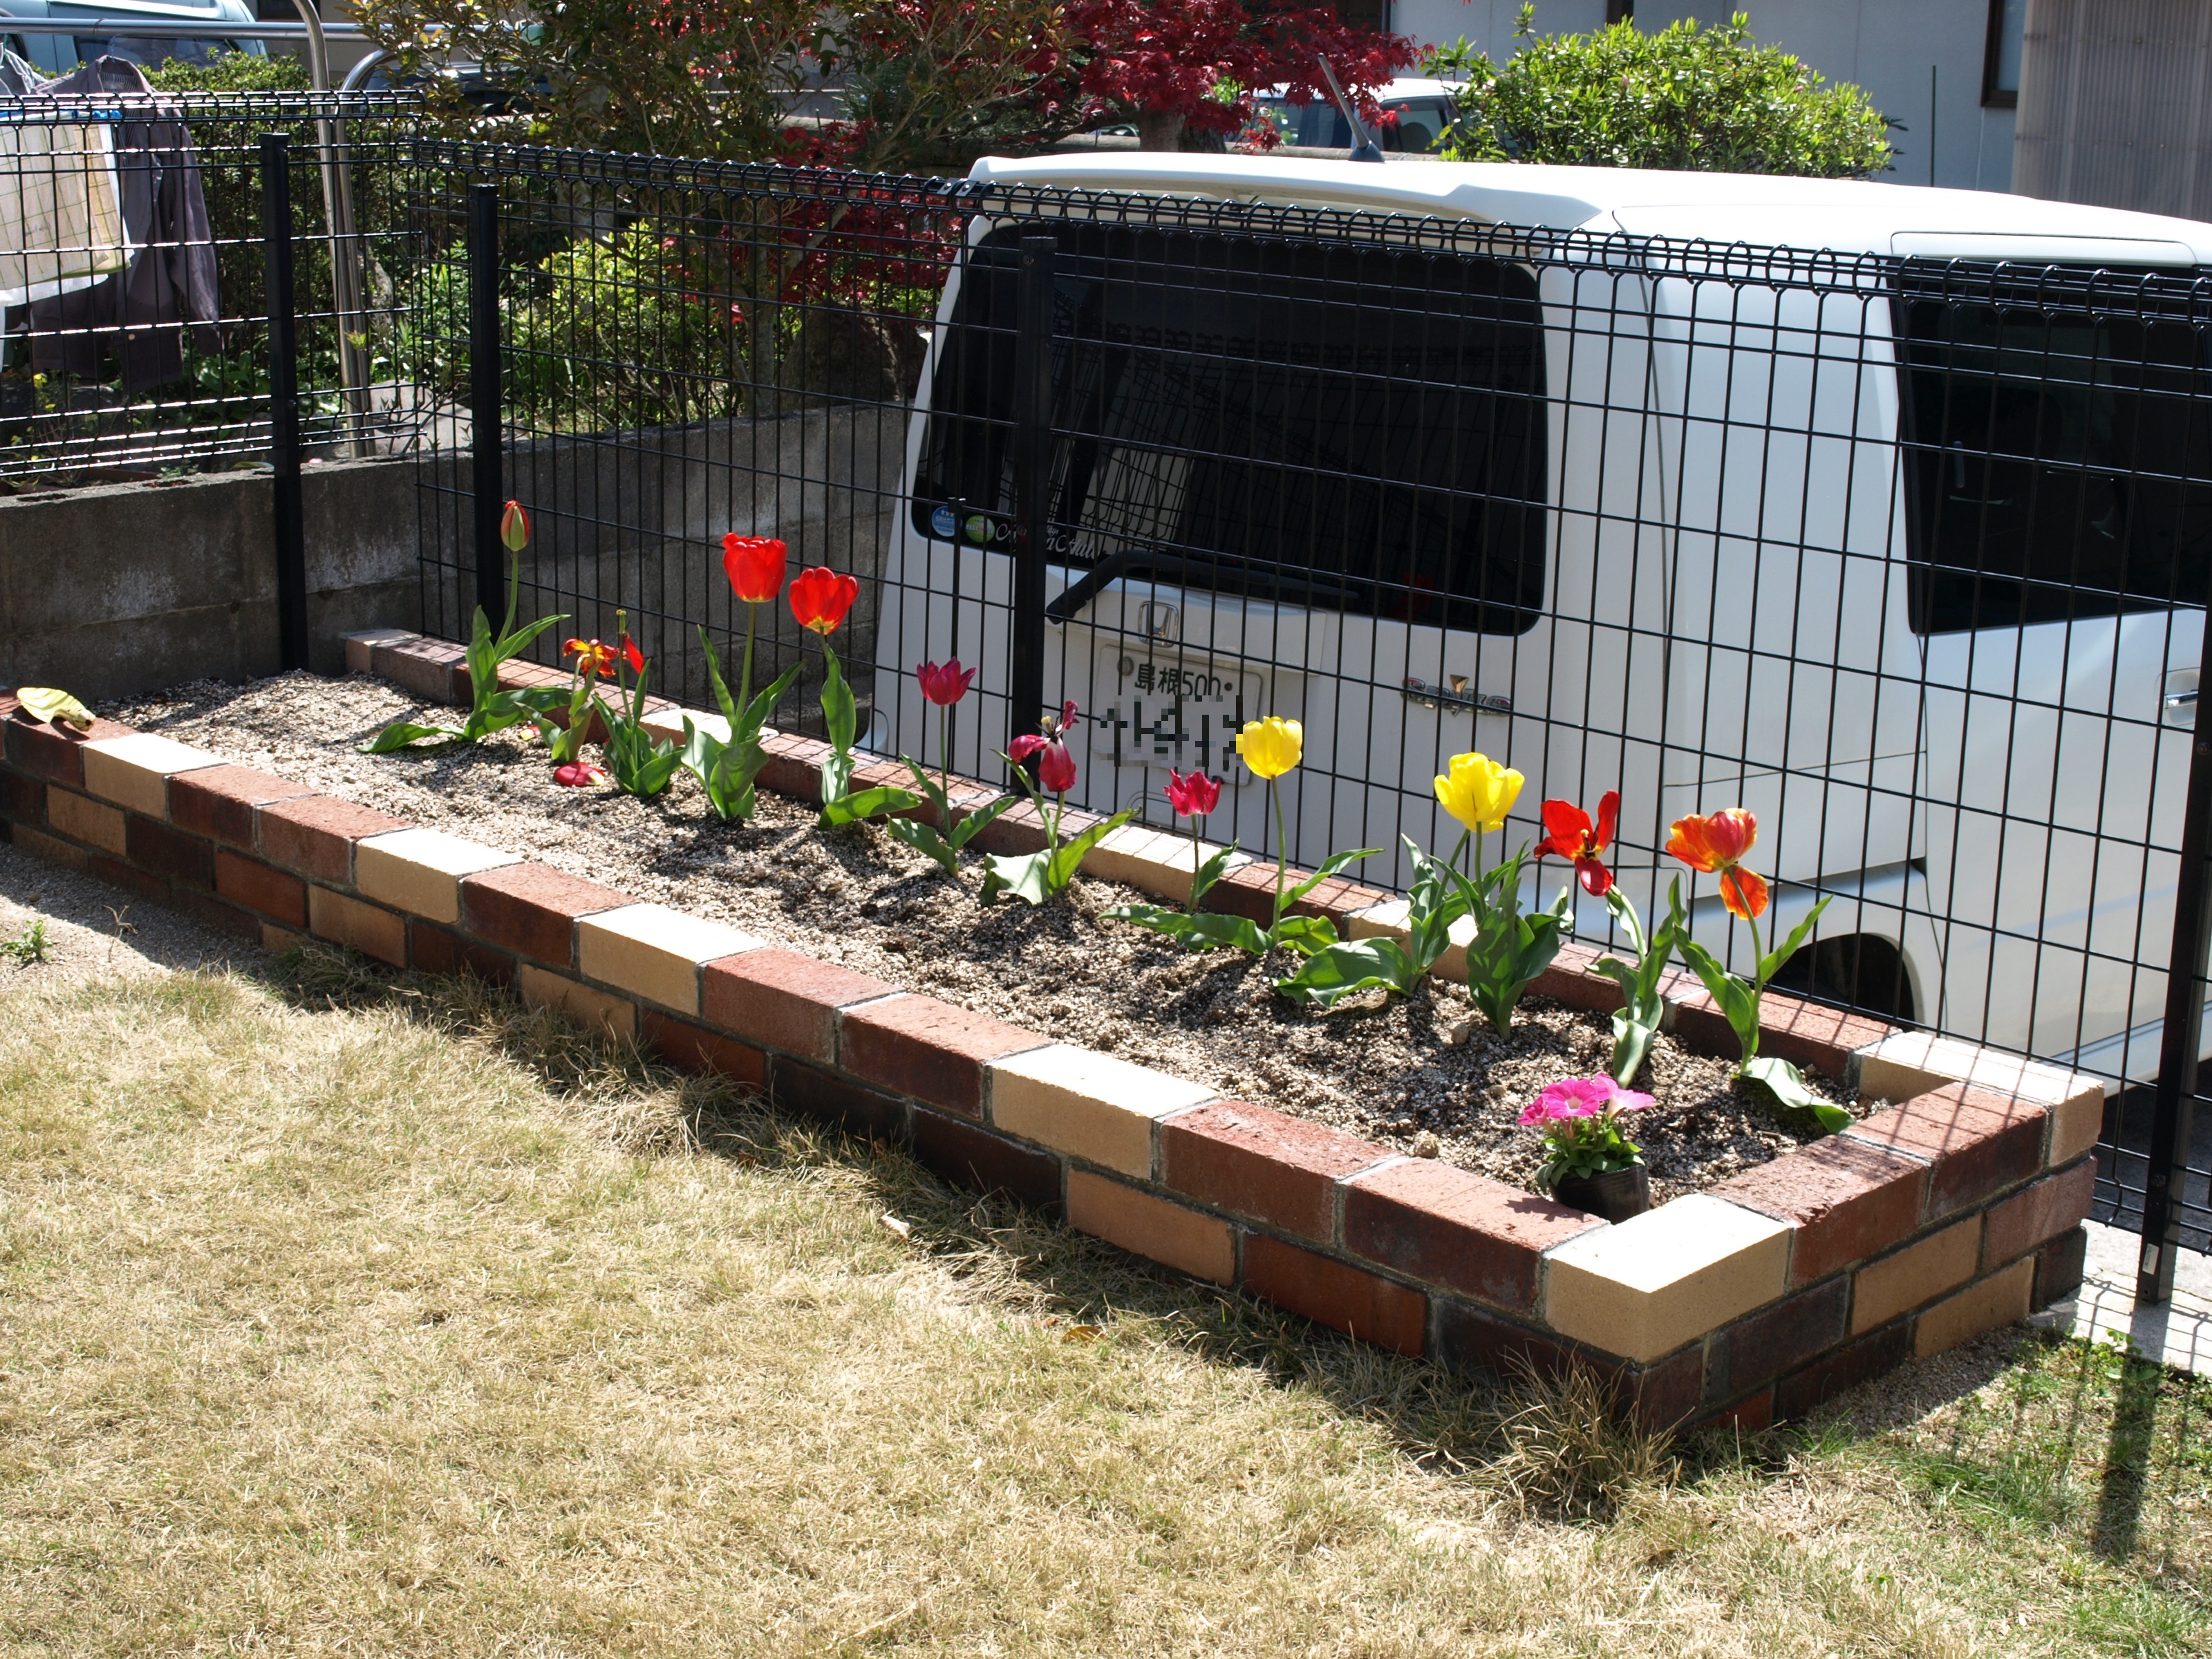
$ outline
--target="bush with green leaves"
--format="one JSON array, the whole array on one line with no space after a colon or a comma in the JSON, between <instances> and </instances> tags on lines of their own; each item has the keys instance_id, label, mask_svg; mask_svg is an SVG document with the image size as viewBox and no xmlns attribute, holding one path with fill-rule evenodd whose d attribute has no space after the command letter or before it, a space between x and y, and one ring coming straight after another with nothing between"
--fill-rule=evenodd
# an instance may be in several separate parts
<instances>
[{"instance_id":1,"label":"bush with green leaves","mask_svg":"<svg viewBox=\"0 0 2212 1659\"><path fill-rule=\"evenodd\" d=\"M1431 73L1467 82L1442 149L1448 159L1829 177L1868 177L1890 167L1889 121L1856 85L1832 84L1784 48L1753 42L1745 14L1704 28L1688 18L1648 34L1628 21L1584 34L1535 35L1533 5L1523 5L1516 30L1522 47L1502 65L1462 40L1431 54Z\"/></svg>"}]
</instances>

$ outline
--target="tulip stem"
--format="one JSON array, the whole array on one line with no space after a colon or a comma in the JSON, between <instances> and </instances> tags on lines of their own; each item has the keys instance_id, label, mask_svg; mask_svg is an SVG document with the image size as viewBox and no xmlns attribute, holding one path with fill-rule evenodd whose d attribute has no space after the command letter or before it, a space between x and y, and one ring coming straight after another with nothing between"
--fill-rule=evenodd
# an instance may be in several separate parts
<instances>
[{"instance_id":1,"label":"tulip stem","mask_svg":"<svg viewBox=\"0 0 2212 1659\"><path fill-rule=\"evenodd\" d=\"M948 821L940 827L946 834L951 832L949 799L950 729L952 712L951 704L944 704L940 709L940 791L945 799L945 811Z\"/></svg>"},{"instance_id":2,"label":"tulip stem","mask_svg":"<svg viewBox=\"0 0 2212 1659\"><path fill-rule=\"evenodd\" d=\"M1287 844L1280 793L1277 780L1270 779L1269 790L1273 808L1279 848L1278 872L1273 912L1274 922L1279 922L1282 917L1286 872Z\"/></svg>"},{"instance_id":3,"label":"tulip stem","mask_svg":"<svg viewBox=\"0 0 2212 1659\"><path fill-rule=\"evenodd\" d=\"M1191 817L1194 866L1194 877L1187 913L1194 915L1199 894L1198 881L1202 866L1200 830L1203 820L1200 814Z\"/></svg>"},{"instance_id":4,"label":"tulip stem","mask_svg":"<svg viewBox=\"0 0 2212 1659\"><path fill-rule=\"evenodd\" d=\"M755 642L758 605L757 602L748 602L748 629L741 672L741 686L737 705L741 713L750 707L750 678L753 667Z\"/></svg>"}]
</instances>

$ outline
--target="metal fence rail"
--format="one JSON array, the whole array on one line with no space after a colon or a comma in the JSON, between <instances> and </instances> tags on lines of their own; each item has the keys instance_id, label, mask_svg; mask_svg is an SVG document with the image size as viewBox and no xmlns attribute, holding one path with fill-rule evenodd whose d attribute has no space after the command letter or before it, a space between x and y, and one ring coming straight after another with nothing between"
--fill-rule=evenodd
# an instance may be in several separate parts
<instances>
[{"instance_id":1,"label":"metal fence rail","mask_svg":"<svg viewBox=\"0 0 2212 1659\"><path fill-rule=\"evenodd\" d=\"M386 94L259 93L0 97L0 477L19 487L256 464L269 459L272 439L264 136L285 136L302 443L312 454L390 453L411 443L417 410L411 384L396 370L396 316L388 301L406 244L393 214L401 178L393 148L408 132L414 101Z\"/></svg>"},{"instance_id":2,"label":"metal fence rail","mask_svg":"<svg viewBox=\"0 0 2212 1659\"><path fill-rule=\"evenodd\" d=\"M1233 730L1263 712L1303 721L1306 761L1285 782L1291 857L1373 846L1364 879L1404 884L1401 839L1448 845L1430 780L1455 752L1480 749L1530 778L1505 838L1533 838L1540 800L1622 795L1617 872L1645 915L1665 902L1672 819L1738 803L1755 810L1779 928L1832 901L1795 987L1893 1018L2094 1071L2113 1089L2100 1201L2161 1245L2206 1246L2212 1149L2189 1121L2204 939L2190 794L2212 784L2195 720L2212 550L2212 281L2189 270L2067 269L1832 256L1357 214L423 143L411 151L424 383L502 442L424 469L426 622L453 635L501 558L476 497L513 493L538 512L527 600L605 634L621 606L671 696L704 696L703 647L728 655L742 621L720 570L724 532L781 535L797 559L857 572L867 595L843 649L880 752L935 756L912 665L957 654L983 672L955 727L954 766L994 775L993 750L1066 698L1085 713L1080 804L1171 822L1160 787L1171 765L1226 780L1210 834L1273 855L1266 789L1235 757ZM1698 937L1743 969L1752 942L1707 891L1692 914ZM1584 939L1607 937L1611 917L1592 901L1577 916ZM771 655L809 646L785 618ZM811 691L781 715L809 726Z\"/></svg>"}]
</instances>

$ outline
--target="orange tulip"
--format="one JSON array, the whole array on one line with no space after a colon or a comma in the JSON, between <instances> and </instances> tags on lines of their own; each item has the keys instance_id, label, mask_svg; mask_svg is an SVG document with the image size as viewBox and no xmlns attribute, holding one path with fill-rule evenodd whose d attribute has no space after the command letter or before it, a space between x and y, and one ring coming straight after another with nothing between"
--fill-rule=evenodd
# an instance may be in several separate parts
<instances>
[{"instance_id":1,"label":"orange tulip","mask_svg":"<svg viewBox=\"0 0 2212 1659\"><path fill-rule=\"evenodd\" d=\"M612 674L617 659L616 648L596 639L589 640L572 637L563 643L563 654L577 656L576 670L588 678L602 677Z\"/></svg>"},{"instance_id":2,"label":"orange tulip","mask_svg":"<svg viewBox=\"0 0 2212 1659\"><path fill-rule=\"evenodd\" d=\"M1757 840L1756 817L1745 808L1733 807L1706 815L1695 815L1674 822L1666 851L1695 871L1717 874L1724 905L1734 915L1752 921L1765 913L1770 899L1766 882L1740 862Z\"/></svg>"}]
</instances>

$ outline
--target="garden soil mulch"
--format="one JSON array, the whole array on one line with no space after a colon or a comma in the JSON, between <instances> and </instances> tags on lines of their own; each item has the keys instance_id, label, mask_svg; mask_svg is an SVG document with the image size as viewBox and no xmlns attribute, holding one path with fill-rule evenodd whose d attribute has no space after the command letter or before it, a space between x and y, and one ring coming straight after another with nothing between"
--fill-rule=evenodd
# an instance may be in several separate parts
<instances>
[{"instance_id":1,"label":"garden soil mulch","mask_svg":"<svg viewBox=\"0 0 2212 1659\"><path fill-rule=\"evenodd\" d=\"M688 773L656 801L555 785L543 746L526 726L471 747L371 757L357 747L394 719L448 720L385 681L292 674L240 687L204 681L100 712L297 782L732 925L768 941L1363 1137L1529 1188L1542 1161L1540 1139L1514 1119L1545 1084L1603 1071L1612 1042L1607 1018L1532 998L1521 1004L1510 1036L1495 1036L1460 986L1431 980L1411 999L1370 997L1326 1014L1297 1008L1270 988L1293 963L1224 951L1188 955L1172 942L1101 914L1143 894L1079 878L1065 898L1037 909L1014 900L979 907L980 863L969 863L957 881L873 825L824 832L811 807L763 790L752 824L721 824ZM1693 1053L1662 1035L1638 1083L1656 1099L1632 1128L1650 1167L1654 1204L1714 1184L1823 1133L1730 1081L1728 1061ZM1858 1113L1882 1103L1845 1099L1832 1080L1808 1072L1808 1083Z\"/></svg>"}]
</instances>

